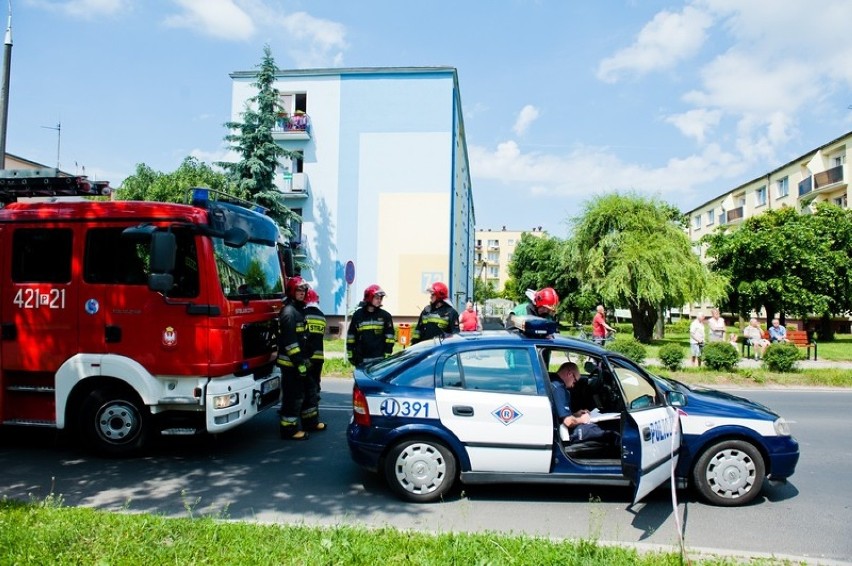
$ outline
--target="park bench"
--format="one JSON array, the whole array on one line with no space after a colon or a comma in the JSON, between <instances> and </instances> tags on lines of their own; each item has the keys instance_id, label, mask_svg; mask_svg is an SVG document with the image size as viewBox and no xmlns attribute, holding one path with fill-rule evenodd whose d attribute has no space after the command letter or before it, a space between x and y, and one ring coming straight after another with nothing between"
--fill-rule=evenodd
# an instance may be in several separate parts
<instances>
[{"instance_id":1,"label":"park bench","mask_svg":"<svg viewBox=\"0 0 852 566\"><path fill-rule=\"evenodd\" d=\"M810 359L810 353L812 347L813 349L813 360L817 360L817 346L816 342L809 340L807 332L802 330L787 331L787 338L789 342L801 348L805 348L807 352L807 359Z\"/></svg>"},{"instance_id":2,"label":"park bench","mask_svg":"<svg viewBox=\"0 0 852 566\"><path fill-rule=\"evenodd\" d=\"M807 355L806 359L810 359L811 348L813 348L813 360L817 359L817 343L808 339L807 332L802 330L787 331L787 338L788 342L806 350ZM746 358L751 358L751 343L746 339L741 337L741 355ZM769 335L768 331L763 331L762 337L769 340Z\"/></svg>"}]
</instances>

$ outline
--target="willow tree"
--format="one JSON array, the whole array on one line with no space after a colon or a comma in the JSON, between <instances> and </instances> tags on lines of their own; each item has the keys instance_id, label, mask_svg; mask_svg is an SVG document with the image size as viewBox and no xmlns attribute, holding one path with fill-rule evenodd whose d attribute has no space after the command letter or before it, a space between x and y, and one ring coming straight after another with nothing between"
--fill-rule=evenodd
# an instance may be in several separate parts
<instances>
[{"instance_id":1,"label":"willow tree","mask_svg":"<svg viewBox=\"0 0 852 566\"><path fill-rule=\"evenodd\" d=\"M634 337L643 342L651 342L657 321L666 308L679 307L691 302L706 300L716 301L726 295L727 281L723 276L710 272L697 256L683 227L682 214L673 206L662 201L633 194L612 193L594 198L585 203L583 213L571 220L573 231L567 247L567 268L575 270L585 290L599 297L604 304L613 307L628 307L631 313ZM662 337L661 327L657 337Z\"/></svg>"},{"instance_id":2,"label":"willow tree","mask_svg":"<svg viewBox=\"0 0 852 566\"><path fill-rule=\"evenodd\" d=\"M277 70L269 45L264 47L264 56L258 67L257 80L251 85L257 89L257 94L247 100L244 111L240 115L242 121L227 122L225 126L231 131L224 139L230 143L230 148L241 157L238 162L221 162L215 163L225 170L236 192L267 208L270 215L284 230L295 216L285 204L282 194L275 186L275 174L281 160L285 158L296 158L296 154L286 150L275 142L272 133L280 104L278 91L273 87Z\"/></svg>"}]
</instances>

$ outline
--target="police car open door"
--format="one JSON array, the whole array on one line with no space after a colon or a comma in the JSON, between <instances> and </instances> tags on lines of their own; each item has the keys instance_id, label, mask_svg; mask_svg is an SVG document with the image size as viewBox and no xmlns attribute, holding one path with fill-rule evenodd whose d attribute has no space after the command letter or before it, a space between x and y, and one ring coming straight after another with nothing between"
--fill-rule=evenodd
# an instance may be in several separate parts
<instances>
[{"instance_id":1,"label":"police car open door","mask_svg":"<svg viewBox=\"0 0 852 566\"><path fill-rule=\"evenodd\" d=\"M644 372L627 360L610 358L611 367L623 395L627 418L623 419L622 434L622 467L625 475L635 485L634 504L656 488L671 478L677 465L680 443L680 430L677 409L666 404L664 398Z\"/></svg>"}]
</instances>

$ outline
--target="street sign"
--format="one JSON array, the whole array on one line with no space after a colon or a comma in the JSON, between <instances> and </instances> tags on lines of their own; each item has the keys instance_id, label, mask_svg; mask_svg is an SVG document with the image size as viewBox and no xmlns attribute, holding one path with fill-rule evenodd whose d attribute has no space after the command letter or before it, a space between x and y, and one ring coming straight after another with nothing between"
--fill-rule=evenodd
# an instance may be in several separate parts
<instances>
[{"instance_id":1,"label":"street sign","mask_svg":"<svg viewBox=\"0 0 852 566\"><path fill-rule=\"evenodd\" d=\"M345 278L346 282L350 285L354 283L355 277L355 267L354 262L350 260L346 262L345 269Z\"/></svg>"}]
</instances>

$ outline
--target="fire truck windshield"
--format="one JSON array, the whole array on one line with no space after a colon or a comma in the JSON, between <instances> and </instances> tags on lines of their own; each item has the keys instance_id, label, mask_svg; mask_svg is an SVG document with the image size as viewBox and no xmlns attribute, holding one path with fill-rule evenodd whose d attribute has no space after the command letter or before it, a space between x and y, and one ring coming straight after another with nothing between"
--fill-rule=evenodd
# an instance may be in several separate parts
<instances>
[{"instance_id":1,"label":"fire truck windshield","mask_svg":"<svg viewBox=\"0 0 852 566\"><path fill-rule=\"evenodd\" d=\"M226 246L220 238L213 238L218 274L222 289L227 298L231 300L262 299L271 299L283 297L281 269L276 247L250 242L241 247L234 248Z\"/></svg>"}]
</instances>

